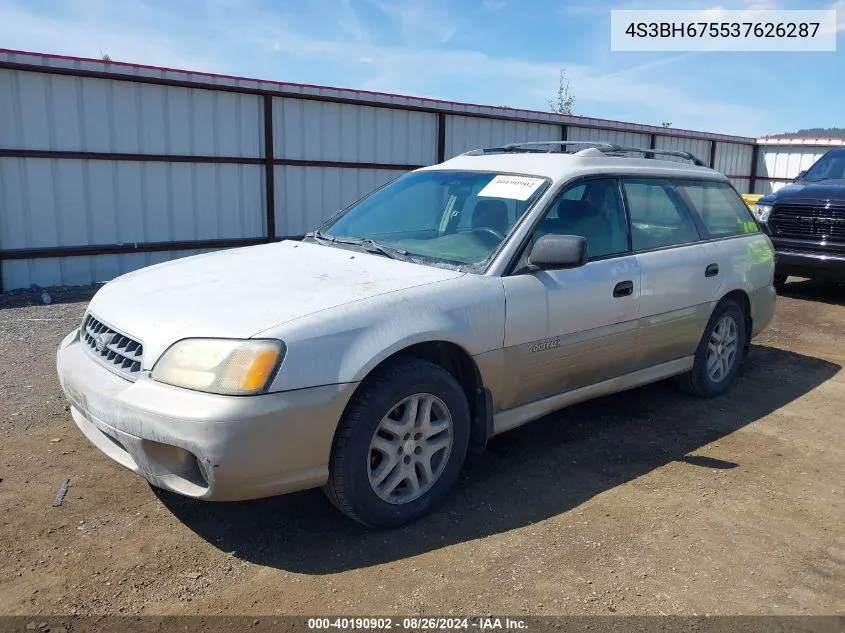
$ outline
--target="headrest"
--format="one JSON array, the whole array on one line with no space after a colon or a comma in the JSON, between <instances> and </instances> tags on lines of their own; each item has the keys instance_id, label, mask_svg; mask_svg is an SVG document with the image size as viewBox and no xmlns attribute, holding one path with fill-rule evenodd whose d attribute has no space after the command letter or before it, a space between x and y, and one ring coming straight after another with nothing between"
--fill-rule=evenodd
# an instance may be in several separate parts
<instances>
[{"instance_id":1,"label":"headrest","mask_svg":"<svg viewBox=\"0 0 845 633\"><path fill-rule=\"evenodd\" d=\"M557 206L557 214L559 218L575 218L588 217L596 213L595 209L589 202L582 200L568 200L564 199L559 202Z\"/></svg>"},{"instance_id":2,"label":"headrest","mask_svg":"<svg viewBox=\"0 0 845 633\"><path fill-rule=\"evenodd\" d=\"M503 233L507 231L508 219L507 206L503 201L492 199L490 200L481 200L477 202L473 211L472 224L472 228L487 227L495 229Z\"/></svg>"}]
</instances>

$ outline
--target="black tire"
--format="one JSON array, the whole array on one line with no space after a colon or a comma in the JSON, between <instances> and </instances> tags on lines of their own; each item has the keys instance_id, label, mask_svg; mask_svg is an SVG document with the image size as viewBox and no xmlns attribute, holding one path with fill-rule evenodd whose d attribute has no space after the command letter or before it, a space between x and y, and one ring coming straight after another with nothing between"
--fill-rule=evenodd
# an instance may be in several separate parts
<instances>
[{"instance_id":1,"label":"black tire","mask_svg":"<svg viewBox=\"0 0 845 633\"><path fill-rule=\"evenodd\" d=\"M716 306L696 350L693 368L688 372L676 377L676 384L683 390L693 395L704 398L710 398L718 396L726 392L731 386L739 372L748 344L748 338L746 317L743 310L734 300L724 299ZM708 346L714 330L718 324L725 316L731 316L735 322L737 334L736 351L732 365L724 377L717 382L713 381L708 373L707 364Z\"/></svg>"},{"instance_id":2,"label":"black tire","mask_svg":"<svg viewBox=\"0 0 845 633\"><path fill-rule=\"evenodd\" d=\"M774 287L777 293L780 294L784 291L787 281L788 275L782 274L775 274L773 282Z\"/></svg>"},{"instance_id":3,"label":"black tire","mask_svg":"<svg viewBox=\"0 0 845 633\"><path fill-rule=\"evenodd\" d=\"M368 527L381 528L395 527L417 519L428 513L443 500L458 478L466 456L470 431L470 414L466 396L454 377L438 365L417 358L400 357L375 370L361 385L346 408L336 433L329 466L329 479L323 490L331 502L346 515ZM419 393L428 393L437 397L447 406L452 419L452 445L442 472L431 488L420 497L402 504L390 503L379 497L370 484L368 466L370 455L370 443L384 416L404 398Z\"/></svg>"}]
</instances>

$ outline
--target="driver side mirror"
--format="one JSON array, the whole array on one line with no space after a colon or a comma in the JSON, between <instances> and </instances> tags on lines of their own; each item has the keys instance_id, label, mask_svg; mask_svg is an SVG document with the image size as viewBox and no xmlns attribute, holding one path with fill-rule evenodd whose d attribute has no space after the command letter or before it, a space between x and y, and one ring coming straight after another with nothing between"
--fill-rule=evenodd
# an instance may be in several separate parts
<instances>
[{"instance_id":1,"label":"driver side mirror","mask_svg":"<svg viewBox=\"0 0 845 633\"><path fill-rule=\"evenodd\" d=\"M569 235L544 235L535 242L528 257L528 264L531 271L542 270L554 270L580 267L586 264L588 260L587 240L583 236Z\"/></svg>"}]
</instances>

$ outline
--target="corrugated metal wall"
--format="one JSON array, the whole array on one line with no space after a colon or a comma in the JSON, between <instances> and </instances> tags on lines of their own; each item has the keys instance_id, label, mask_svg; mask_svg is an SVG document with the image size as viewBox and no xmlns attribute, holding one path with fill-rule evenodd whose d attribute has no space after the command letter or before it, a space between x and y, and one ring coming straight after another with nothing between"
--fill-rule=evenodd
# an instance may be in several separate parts
<instances>
[{"instance_id":1,"label":"corrugated metal wall","mask_svg":"<svg viewBox=\"0 0 845 633\"><path fill-rule=\"evenodd\" d=\"M165 163L66 159L17 158L0 160L0 186L3 208L2 247L31 248L88 244L137 243L213 239L223 235L231 237L261 237L264 231L262 214L263 174L258 166L248 165Z\"/></svg>"},{"instance_id":2,"label":"corrugated metal wall","mask_svg":"<svg viewBox=\"0 0 845 633\"><path fill-rule=\"evenodd\" d=\"M263 172L260 165L240 164L64 158L13 157L0 159L0 249L27 249L86 245L186 241L219 238L260 238L264 233L264 199ZM263 153L261 97L254 95L2 69L0 73L0 148L53 152L82 152L176 156L257 157ZM128 270L196 252L184 251L3 261L3 287L7 289L32 285L81 284L108 279Z\"/></svg>"},{"instance_id":3,"label":"corrugated metal wall","mask_svg":"<svg viewBox=\"0 0 845 633\"><path fill-rule=\"evenodd\" d=\"M574 141L605 143L609 143L625 147L640 148L649 148L651 141L651 135L641 133L619 130L609 130L576 126L570 126L567 131L567 139Z\"/></svg>"},{"instance_id":4,"label":"corrugated metal wall","mask_svg":"<svg viewBox=\"0 0 845 633\"><path fill-rule=\"evenodd\" d=\"M753 147L734 143L716 142L714 168L729 177L735 188L741 193L750 193L750 183L751 163L753 159Z\"/></svg>"},{"instance_id":5,"label":"corrugated metal wall","mask_svg":"<svg viewBox=\"0 0 845 633\"><path fill-rule=\"evenodd\" d=\"M144 253L136 253L115 255L78 256L55 258L44 258L3 261L3 274L7 280L19 280L19 284L5 289L26 288L34 283L42 287L60 285L64 286L85 285L100 281L106 281L129 271L174 259L207 252L213 249L190 249Z\"/></svg>"},{"instance_id":6,"label":"corrugated metal wall","mask_svg":"<svg viewBox=\"0 0 845 633\"><path fill-rule=\"evenodd\" d=\"M635 124L313 86L294 85L0 50L0 259L2 288L82 284L105 280L139 267L213 248L268 240L303 234L367 192L418 166L431 164L468 150L513 142L570 139L690 151L706 161L715 141L717 169L749 174L753 139L658 128ZM271 142L272 157L264 154Z\"/></svg>"},{"instance_id":7,"label":"corrugated metal wall","mask_svg":"<svg viewBox=\"0 0 845 633\"><path fill-rule=\"evenodd\" d=\"M831 149L830 145L819 146L813 145L796 146L792 145L760 145L759 156L757 163L755 189L754 193L769 194L788 184L802 171L806 170L822 156Z\"/></svg>"},{"instance_id":8,"label":"corrugated metal wall","mask_svg":"<svg viewBox=\"0 0 845 633\"><path fill-rule=\"evenodd\" d=\"M311 101L288 98L273 98L274 154L276 158L297 160L363 162L423 166L437 161L437 115L429 113Z\"/></svg>"},{"instance_id":9,"label":"corrugated metal wall","mask_svg":"<svg viewBox=\"0 0 845 633\"><path fill-rule=\"evenodd\" d=\"M626 131L597 129L577 126L569 126L567 136L567 140L578 141L601 142L614 144L622 146L648 148L650 141L650 135L646 134Z\"/></svg>"},{"instance_id":10,"label":"corrugated metal wall","mask_svg":"<svg viewBox=\"0 0 845 633\"><path fill-rule=\"evenodd\" d=\"M655 140L655 148L658 149L680 152L689 152L707 164L710 153L711 140L693 139L662 136L657 136ZM660 159L673 161L686 162L684 159L680 158L661 156L657 155Z\"/></svg>"},{"instance_id":11,"label":"corrugated metal wall","mask_svg":"<svg viewBox=\"0 0 845 633\"><path fill-rule=\"evenodd\" d=\"M534 123L448 115L444 118L446 122L445 133L445 158L450 158L466 151L479 148L500 146L508 143L537 141L560 140L561 132L560 126L541 123Z\"/></svg>"},{"instance_id":12,"label":"corrugated metal wall","mask_svg":"<svg viewBox=\"0 0 845 633\"><path fill-rule=\"evenodd\" d=\"M358 199L368 192L394 179L405 172L390 170L336 168L324 168L289 166L280 167L276 165L275 170L277 194L275 200L275 212L278 234L293 235L301 235L314 229L329 217Z\"/></svg>"},{"instance_id":13,"label":"corrugated metal wall","mask_svg":"<svg viewBox=\"0 0 845 633\"><path fill-rule=\"evenodd\" d=\"M263 153L261 98L255 95L69 76L4 70L0 75L0 135L3 146L27 149L205 156L257 157Z\"/></svg>"}]
</instances>

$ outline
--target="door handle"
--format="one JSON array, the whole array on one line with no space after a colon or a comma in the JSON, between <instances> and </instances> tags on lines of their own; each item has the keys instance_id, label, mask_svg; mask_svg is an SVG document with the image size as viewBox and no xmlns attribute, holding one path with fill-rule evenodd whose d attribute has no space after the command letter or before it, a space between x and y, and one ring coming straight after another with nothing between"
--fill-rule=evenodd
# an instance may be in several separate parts
<instances>
[{"instance_id":1,"label":"door handle","mask_svg":"<svg viewBox=\"0 0 845 633\"><path fill-rule=\"evenodd\" d=\"M616 284L613 290L613 297L618 298L622 297L629 296L633 293L633 281L627 280Z\"/></svg>"},{"instance_id":2,"label":"door handle","mask_svg":"<svg viewBox=\"0 0 845 633\"><path fill-rule=\"evenodd\" d=\"M706 267L705 272L705 277L713 277L719 274L719 267L717 263L711 263Z\"/></svg>"}]
</instances>

